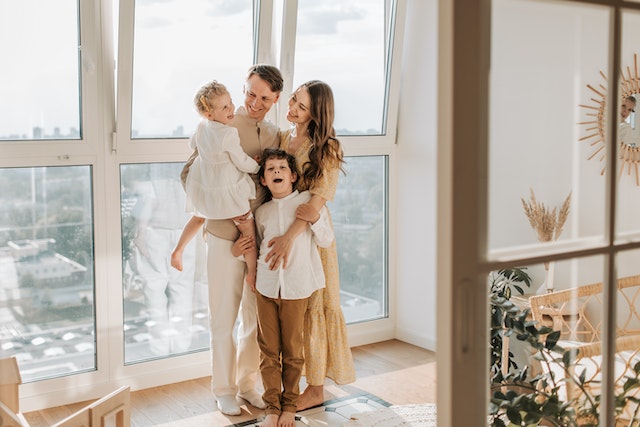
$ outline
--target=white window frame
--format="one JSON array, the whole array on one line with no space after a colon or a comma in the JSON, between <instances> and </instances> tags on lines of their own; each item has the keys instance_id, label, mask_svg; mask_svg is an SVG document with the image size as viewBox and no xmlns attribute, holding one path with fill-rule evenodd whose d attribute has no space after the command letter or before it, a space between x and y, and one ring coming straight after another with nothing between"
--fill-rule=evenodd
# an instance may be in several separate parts
<instances>
[{"instance_id":1,"label":"white window frame","mask_svg":"<svg viewBox=\"0 0 640 427\"><path fill-rule=\"evenodd\" d=\"M131 385L133 389L141 389L210 375L210 352L204 351L167 359L124 365L122 268L120 232L120 198L119 169L121 164L173 161L184 161L190 153L184 139L131 139L131 93L132 89L134 2L127 0L84 0L79 2L82 26L82 140L10 141L0 143L0 167L78 165L90 165L93 169L94 240L97 370L89 372L21 385L21 410L25 412L99 397L122 385ZM387 156L388 180L387 254L395 254L396 195L394 190L397 186L395 157L401 65L406 0L385 0L390 11L394 4L397 9L395 26L391 28L395 41L393 56L390 61L385 134L372 136L340 137L346 156ZM351 345L355 346L395 338L395 262L393 256L387 256L387 264L389 317L350 325L348 331ZM273 0L255 0L262 23L258 30L259 44L256 49L256 62L277 63L274 55L276 38L274 22L278 8ZM283 17L292 16L298 2L294 0L284 0L282 7ZM119 30L117 50L114 44L114 15L117 9ZM281 96L279 112L286 111L286 96ZM290 89L292 76L285 73L286 78ZM284 34L289 34L290 21ZM118 81L118 96L114 95Z\"/></svg>"},{"instance_id":2,"label":"white window frame","mask_svg":"<svg viewBox=\"0 0 640 427\"><path fill-rule=\"evenodd\" d=\"M113 300L112 289L99 283L109 283L108 252L106 241L106 224L109 220L107 199L103 196L107 193L105 158L102 151L106 134L104 123L114 120L110 103L113 84L108 64L110 45L93 29L101 27L101 17L108 16L110 11L109 2L79 1L81 53L81 88L80 92L82 129L81 140L57 140L3 141L0 145L0 167L88 166L92 167L94 237L95 291L96 350L110 348L109 340L114 338L107 330L114 320L110 315L109 300ZM97 353L96 370L80 374L23 384L20 389L22 410L52 406L65 402L85 400L90 395L103 395L112 390L108 384L109 354Z\"/></svg>"}]
</instances>

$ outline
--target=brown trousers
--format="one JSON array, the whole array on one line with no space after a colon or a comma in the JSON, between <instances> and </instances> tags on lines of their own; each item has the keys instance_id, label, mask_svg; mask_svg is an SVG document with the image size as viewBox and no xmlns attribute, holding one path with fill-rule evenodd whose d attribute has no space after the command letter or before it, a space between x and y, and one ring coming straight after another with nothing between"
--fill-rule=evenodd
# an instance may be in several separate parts
<instances>
[{"instance_id":1,"label":"brown trousers","mask_svg":"<svg viewBox=\"0 0 640 427\"><path fill-rule=\"evenodd\" d=\"M256 292L257 300L258 324L258 343L260 347L260 370L265 391L263 395L263 399L266 405L265 414L279 414L283 411L296 413L296 406L299 395L299 383L304 363L304 341L303 337L305 313L307 309L309 298L294 300L273 299Z\"/></svg>"}]
</instances>

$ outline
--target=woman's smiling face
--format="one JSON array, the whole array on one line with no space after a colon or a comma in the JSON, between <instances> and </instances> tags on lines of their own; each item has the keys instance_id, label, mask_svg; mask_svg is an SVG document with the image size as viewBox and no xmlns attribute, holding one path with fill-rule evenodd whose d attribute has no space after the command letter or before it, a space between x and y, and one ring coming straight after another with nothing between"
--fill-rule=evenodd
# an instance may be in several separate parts
<instances>
[{"instance_id":1,"label":"woman's smiling face","mask_svg":"<svg viewBox=\"0 0 640 427\"><path fill-rule=\"evenodd\" d=\"M287 120L292 123L297 124L303 124L311 121L311 116L310 112L311 100L307 87L302 86L295 91L291 96L288 103L289 106L287 114Z\"/></svg>"}]
</instances>

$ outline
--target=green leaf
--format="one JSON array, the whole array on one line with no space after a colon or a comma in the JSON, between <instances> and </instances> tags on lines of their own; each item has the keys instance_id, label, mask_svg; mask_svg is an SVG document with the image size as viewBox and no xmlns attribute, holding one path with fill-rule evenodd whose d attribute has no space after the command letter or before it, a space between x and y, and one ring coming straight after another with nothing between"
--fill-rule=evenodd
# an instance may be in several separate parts
<instances>
[{"instance_id":1,"label":"green leaf","mask_svg":"<svg viewBox=\"0 0 640 427\"><path fill-rule=\"evenodd\" d=\"M567 367L571 366L575 361L576 357L578 353L578 349L569 349L563 353L562 360L563 364Z\"/></svg>"},{"instance_id":2,"label":"green leaf","mask_svg":"<svg viewBox=\"0 0 640 427\"><path fill-rule=\"evenodd\" d=\"M522 418L519 410L513 407L508 407L506 413L507 411L507 416L512 423L518 425L518 426L522 424Z\"/></svg>"},{"instance_id":3,"label":"green leaf","mask_svg":"<svg viewBox=\"0 0 640 427\"><path fill-rule=\"evenodd\" d=\"M518 397L518 393L516 391L512 390L507 390L506 397L506 399L511 401L512 400L516 399Z\"/></svg>"},{"instance_id":4,"label":"green leaf","mask_svg":"<svg viewBox=\"0 0 640 427\"><path fill-rule=\"evenodd\" d=\"M541 326L539 330L538 329L539 334L543 335L548 334L553 331L553 329L547 326Z\"/></svg>"},{"instance_id":5,"label":"green leaf","mask_svg":"<svg viewBox=\"0 0 640 427\"><path fill-rule=\"evenodd\" d=\"M495 418L493 422L492 427L506 427L506 424L499 418Z\"/></svg>"},{"instance_id":6,"label":"green leaf","mask_svg":"<svg viewBox=\"0 0 640 427\"><path fill-rule=\"evenodd\" d=\"M542 408L543 414L547 416L553 416L557 415L560 411L560 408L558 404L550 399L545 402L545 403Z\"/></svg>"},{"instance_id":7,"label":"green leaf","mask_svg":"<svg viewBox=\"0 0 640 427\"><path fill-rule=\"evenodd\" d=\"M623 388L625 392L634 388L637 388L640 384L637 378L628 378L626 382L624 384Z\"/></svg>"},{"instance_id":8,"label":"green leaf","mask_svg":"<svg viewBox=\"0 0 640 427\"><path fill-rule=\"evenodd\" d=\"M579 383L583 385L585 384L586 374L586 369L583 369L579 376Z\"/></svg>"},{"instance_id":9,"label":"green leaf","mask_svg":"<svg viewBox=\"0 0 640 427\"><path fill-rule=\"evenodd\" d=\"M537 413L529 412L525 416L524 420L526 425L537 425L540 421L542 419L542 415Z\"/></svg>"},{"instance_id":10,"label":"green leaf","mask_svg":"<svg viewBox=\"0 0 640 427\"><path fill-rule=\"evenodd\" d=\"M545 341L545 347L550 350L554 348L556 345L560 337L560 331L553 331L547 335L547 337Z\"/></svg>"},{"instance_id":11,"label":"green leaf","mask_svg":"<svg viewBox=\"0 0 640 427\"><path fill-rule=\"evenodd\" d=\"M506 398L505 394L498 390L499 391L494 392L493 397L497 399L504 400L506 400Z\"/></svg>"}]
</instances>

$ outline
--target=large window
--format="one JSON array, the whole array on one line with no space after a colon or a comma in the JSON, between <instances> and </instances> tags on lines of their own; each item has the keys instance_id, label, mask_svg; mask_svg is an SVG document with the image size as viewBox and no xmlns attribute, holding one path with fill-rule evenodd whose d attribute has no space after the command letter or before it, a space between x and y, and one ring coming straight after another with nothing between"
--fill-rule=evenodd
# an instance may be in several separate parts
<instances>
[{"instance_id":1,"label":"large window","mask_svg":"<svg viewBox=\"0 0 640 427\"><path fill-rule=\"evenodd\" d=\"M80 107L80 61L82 54L78 24L78 0L51 2L28 0L19 2L1 2L0 7L0 55L3 61L3 77L0 81L0 91L2 98L0 105L0 114L3 118L0 125L0 140L79 139L81 130Z\"/></svg>"},{"instance_id":2,"label":"large window","mask_svg":"<svg viewBox=\"0 0 640 427\"><path fill-rule=\"evenodd\" d=\"M294 88L308 80L320 79L332 86L336 100L336 131L342 135L374 135L383 133L384 127L385 90L388 83L386 65L389 24L388 8L384 1L373 0L357 1L318 2L313 0L301 0L299 4L296 39L296 49L294 73Z\"/></svg>"},{"instance_id":3,"label":"large window","mask_svg":"<svg viewBox=\"0 0 640 427\"><path fill-rule=\"evenodd\" d=\"M62 167L0 168L0 182L4 202L0 215L2 226L0 230L0 275L2 283L0 298L3 310L0 338L3 353L15 355L18 359L23 380L27 382L49 377L71 374L95 369L94 276L92 193L91 168L86 166Z\"/></svg>"},{"instance_id":4,"label":"large window","mask_svg":"<svg viewBox=\"0 0 640 427\"><path fill-rule=\"evenodd\" d=\"M243 99L244 70L252 63L254 54L253 37L253 0L239 0L232 2L216 2L201 0L184 2L176 1L150 0L135 2L135 17L133 55L132 115L131 138L184 138L191 135L199 118L196 112L193 101L194 95L203 84L212 80L216 80L227 86L237 106Z\"/></svg>"},{"instance_id":5,"label":"large window","mask_svg":"<svg viewBox=\"0 0 640 427\"><path fill-rule=\"evenodd\" d=\"M383 156L347 157L347 175L341 175L335 200L327 205L331 212L338 250L341 286L341 305L347 323L360 322L388 316L386 285L387 281L386 255L387 241L387 192L383 185L387 180L387 159Z\"/></svg>"},{"instance_id":6,"label":"large window","mask_svg":"<svg viewBox=\"0 0 640 427\"><path fill-rule=\"evenodd\" d=\"M209 347L205 251L203 238L199 234L185 249L183 263L185 268L181 272L170 266L170 256L189 217L184 210L184 191L179 178L183 163L121 164L121 184L123 270L125 350L125 362L129 362L205 349Z\"/></svg>"},{"instance_id":7,"label":"large window","mask_svg":"<svg viewBox=\"0 0 640 427\"><path fill-rule=\"evenodd\" d=\"M92 377L98 368L97 360L96 237L96 201L100 186L96 183L95 151L97 127L86 125L95 121L97 85L96 38L83 34L81 22L90 27L94 4L68 0L54 3L33 1L19 2L4 2L0 5L1 35L0 46L4 70L1 88L0 110L4 118L0 127L0 192L3 202L0 217L0 304L2 315L0 334L2 354L17 356L24 383L82 373Z\"/></svg>"},{"instance_id":8,"label":"large window","mask_svg":"<svg viewBox=\"0 0 640 427\"><path fill-rule=\"evenodd\" d=\"M209 375L207 285L204 242L199 235L184 254L184 272L170 268L169 257L185 222L184 192L178 175L189 154L188 140L199 119L192 101L200 85L214 79L226 84L237 107L242 104L245 72L256 61L278 65L283 71L285 90L268 118L284 130L287 100L294 87L310 78L328 81L336 97L336 128L345 153L345 175L341 175L335 200L329 203L338 243L343 310L349 325L358 329L359 343L392 337L392 321L389 273L389 178L393 164L400 67L392 66L396 9L403 1L369 0L365 2L199 1L75 1L51 2L30 0L0 4L0 45L5 64L0 111L5 119L0 125L0 193L4 202L0 211L0 310L3 326L0 330L3 355L17 355L25 384L20 394L35 401L29 408L65 403L98 382L104 384L135 377L141 387ZM68 385L69 374L75 374L73 388Z\"/></svg>"}]
</instances>

